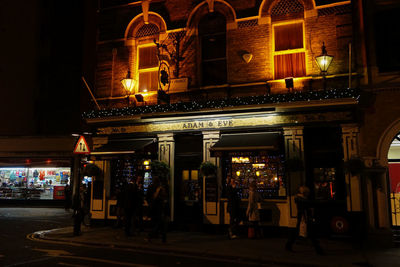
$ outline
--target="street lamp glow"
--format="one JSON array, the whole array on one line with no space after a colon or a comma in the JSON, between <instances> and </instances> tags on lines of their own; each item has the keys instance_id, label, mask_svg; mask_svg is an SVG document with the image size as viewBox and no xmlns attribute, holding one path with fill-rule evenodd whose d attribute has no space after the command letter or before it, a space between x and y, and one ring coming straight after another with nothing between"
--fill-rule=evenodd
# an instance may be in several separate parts
<instances>
[{"instance_id":1,"label":"street lamp glow","mask_svg":"<svg viewBox=\"0 0 400 267\"><path fill-rule=\"evenodd\" d=\"M131 95L136 83L136 82L133 78L132 80L131 76L129 69L126 78L122 79L121 82L125 90L128 97Z\"/></svg>"}]
</instances>

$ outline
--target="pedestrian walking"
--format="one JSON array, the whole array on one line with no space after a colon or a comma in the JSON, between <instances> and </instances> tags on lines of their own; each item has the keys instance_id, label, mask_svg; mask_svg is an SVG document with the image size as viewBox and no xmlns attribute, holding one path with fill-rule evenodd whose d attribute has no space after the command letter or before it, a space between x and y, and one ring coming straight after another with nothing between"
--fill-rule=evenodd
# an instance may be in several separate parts
<instances>
[{"instance_id":1,"label":"pedestrian walking","mask_svg":"<svg viewBox=\"0 0 400 267\"><path fill-rule=\"evenodd\" d=\"M166 241L167 224L168 210L168 204L169 194L168 185L167 181L162 181L159 176L154 176L153 181L148 190L147 195L147 200L149 204L150 213L152 225L152 229L148 236L149 241L154 238L158 238L160 234L164 244Z\"/></svg>"},{"instance_id":2,"label":"pedestrian walking","mask_svg":"<svg viewBox=\"0 0 400 267\"><path fill-rule=\"evenodd\" d=\"M258 191L257 190L257 185L256 181L252 181L250 184L249 189L248 206L246 212L247 217L249 222L248 235L249 238L261 238L262 236L259 224L260 220L260 213L259 211L261 207L261 202L262 200L260 195Z\"/></svg>"},{"instance_id":3,"label":"pedestrian walking","mask_svg":"<svg viewBox=\"0 0 400 267\"><path fill-rule=\"evenodd\" d=\"M285 247L285 249L289 251L293 251L293 245L299 237L308 238L310 239L314 247L317 254L323 254L323 251L316 237L315 220L314 208L313 201L309 200L310 191L308 187L304 186L300 186L297 194L295 200L297 207L297 223L295 229L289 233L289 237Z\"/></svg>"},{"instance_id":4,"label":"pedestrian walking","mask_svg":"<svg viewBox=\"0 0 400 267\"><path fill-rule=\"evenodd\" d=\"M135 215L135 209L137 205L136 202L136 195L137 191L136 184L134 180L131 180L127 185L125 192L124 203L124 212L125 232L125 236L129 236L133 235L135 224L134 226L133 219Z\"/></svg>"},{"instance_id":5,"label":"pedestrian walking","mask_svg":"<svg viewBox=\"0 0 400 267\"><path fill-rule=\"evenodd\" d=\"M228 202L227 209L230 216L230 222L228 231L228 235L229 239L233 239L237 238L237 233L239 224L241 220L240 219L240 205L241 201L238 190L236 180L234 179L230 179L230 180L227 187L227 192Z\"/></svg>"},{"instance_id":6,"label":"pedestrian walking","mask_svg":"<svg viewBox=\"0 0 400 267\"><path fill-rule=\"evenodd\" d=\"M119 228L123 226L124 211L125 197L125 193L122 188L117 188L116 193L116 214L117 218L116 227Z\"/></svg>"},{"instance_id":7,"label":"pedestrian walking","mask_svg":"<svg viewBox=\"0 0 400 267\"><path fill-rule=\"evenodd\" d=\"M71 204L72 197L71 199L72 193L72 192L71 188L69 184L66 184L65 189L64 187L65 204L64 206L66 211L69 211L70 207L71 209L71 205L72 203Z\"/></svg>"},{"instance_id":8,"label":"pedestrian walking","mask_svg":"<svg viewBox=\"0 0 400 267\"><path fill-rule=\"evenodd\" d=\"M143 224L143 213L144 195L143 178L142 176L138 176L136 182L136 189L137 187L136 196L136 200L135 219L135 226L138 232L142 232L144 231Z\"/></svg>"}]
</instances>

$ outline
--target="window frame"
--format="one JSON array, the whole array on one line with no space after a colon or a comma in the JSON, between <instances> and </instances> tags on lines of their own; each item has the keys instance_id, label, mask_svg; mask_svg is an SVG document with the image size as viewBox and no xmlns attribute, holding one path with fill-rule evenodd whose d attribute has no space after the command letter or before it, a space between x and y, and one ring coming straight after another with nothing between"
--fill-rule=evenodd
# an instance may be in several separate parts
<instances>
[{"instance_id":1,"label":"window frame","mask_svg":"<svg viewBox=\"0 0 400 267\"><path fill-rule=\"evenodd\" d=\"M147 91L140 91L140 80L139 78L141 73L152 72L156 72L158 77L159 63L159 61L156 67L144 68L140 69L139 67L140 63L140 50L141 48L154 47L152 46L156 47L156 44L153 42L147 42L149 43L138 44L136 49L137 61L137 68L136 66L137 73L136 81L137 79L137 92L135 93L152 93L157 92L158 89L159 91L159 84L157 80L157 88L153 90L154 89L147 89Z\"/></svg>"},{"instance_id":2,"label":"window frame","mask_svg":"<svg viewBox=\"0 0 400 267\"><path fill-rule=\"evenodd\" d=\"M200 22L197 26L198 36L199 50L198 57L200 65L199 71L200 77L200 86L205 87L226 85L228 82L228 54L227 31L227 20L225 15L219 12L219 16L224 17L225 23L224 27L224 31L220 31L209 33L210 32L200 34L200 29L201 25ZM205 59L203 54L204 44L204 38L217 37L216 39L218 40L218 37L224 35L224 50L225 54L224 57L220 57L210 58ZM205 65L213 64L214 63L224 63L225 68L224 71L224 83L215 82L217 83L209 83L209 79L205 78L205 73L204 71Z\"/></svg>"},{"instance_id":3,"label":"window frame","mask_svg":"<svg viewBox=\"0 0 400 267\"><path fill-rule=\"evenodd\" d=\"M299 53L304 53L305 57L305 74L307 74L307 59L306 50L305 29L305 23L304 19L298 19L296 20L292 20L281 22L277 22L272 24L272 63L273 77L275 81L276 79L275 64L275 56L278 55L283 55ZM275 27L280 26L294 24L299 24L297 23L302 23L303 47L301 48L292 49L277 51L275 51ZM296 78L300 78L298 77L293 77ZM279 79L283 79L285 78L281 78Z\"/></svg>"}]
</instances>

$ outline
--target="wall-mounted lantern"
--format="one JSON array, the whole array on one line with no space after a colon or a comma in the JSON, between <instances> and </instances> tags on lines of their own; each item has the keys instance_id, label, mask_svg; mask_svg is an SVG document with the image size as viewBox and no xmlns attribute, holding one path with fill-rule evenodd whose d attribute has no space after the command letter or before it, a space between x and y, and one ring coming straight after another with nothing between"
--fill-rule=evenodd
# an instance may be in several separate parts
<instances>
[{"instance_id":1,"label":"wall-mounted lantern","mask_svg":"<svg viewBox=\"0 0 400 267\"><path fill-rule=\"evenodd\" d=\"M323 42L321 55L320 55L316 57L316 61L321 71L321 73L323 77L323 82L324 90L326 90L326 77L327 71L333 59L333 56L327 54L327 51L324 42Z\"/></svg>"},{"instance_id":2,"label":"wall-mounted lantern","mask_svg":"<svg viewBox=\"0 0 400 267\"><path fill-rule=\"evenodd\" d=\"M122 79L121 82L126 92L127 97L128 105L130 104L130 96L132 93L135 87L136 82L132 77L131 79L131 74L129 70L128 71L126 78Z\"/></svg>"}]
</instances>

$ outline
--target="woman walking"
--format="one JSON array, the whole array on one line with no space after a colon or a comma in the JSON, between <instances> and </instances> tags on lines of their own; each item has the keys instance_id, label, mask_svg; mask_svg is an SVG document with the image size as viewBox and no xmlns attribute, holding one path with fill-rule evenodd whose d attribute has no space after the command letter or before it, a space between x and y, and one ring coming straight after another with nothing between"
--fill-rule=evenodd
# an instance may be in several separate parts
<instances>
[{"instance_id":1,"label":"woman walking","mask_svg":"<svg viewBox=\"0 0 400 267\"><path fill-rule=\"evenodd\" d=\"M262 236L260 229L259 223L260 221L260 215L259 211L261 203L261 197L257 190L257 185L256 181L252 181L250 184L249 188L249 192L248 205L246 213L249 222L248 237L251 238L261 238Z\"/></svg>"}]
</instances>

